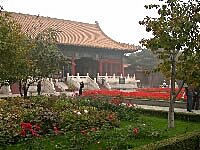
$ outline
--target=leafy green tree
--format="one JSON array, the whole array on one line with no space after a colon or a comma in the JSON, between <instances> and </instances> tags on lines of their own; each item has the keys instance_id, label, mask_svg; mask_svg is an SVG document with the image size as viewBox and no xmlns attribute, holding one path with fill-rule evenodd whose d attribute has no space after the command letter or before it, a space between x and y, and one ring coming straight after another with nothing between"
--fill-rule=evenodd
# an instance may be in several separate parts
<instances>
[{"instance_id":1,"label":"leafy green tree","mask_svg":"<svg viewBox=\"0 0 200 150\"><path fill-rule=\"evenodd\" d=\"M143 49L143 50L135 52L130 55L129 55L128 59L128 63L131 64L128 68L130 71L130 69L136 73L138 71L143 71L144 75L142 79L140 79L141 81L140 83L145 86L150 86L148 87L156 86L160 86L157 84L160 84L162 78L164 77L159 73L155 73L154 70L157 66L159 64L159 60L155 54L153 54L151 50L147 49ZM147 77L149 81L145 80L145 77ZM157 79L155 83L153 80L155 78ZM160 80L158 80L158 77L160 77Z\"/></svg>"},{"instance_id":2,"label":"leafy green tree","mask_svg":"<svg viewBox=\"0 0 200 150\"><path fill-rule=\"evenodd\" d=\"M152 50L146 49L141 50L143 51L133 53L128 57L128 61L134 68L135 71L137 68L143 70L147 71L151 71L158 65L159 61L160 60L156 57L157 56L150 51Z\"/></svg>"},{"instance_id":3,"label":"leafy green tree","mask_svg":"<svg viewBox=\"0 0 200 150\"><path fill-rule=\"evenodd\" d=\"M26 68L29 63L29 61L26 56L28 52L32 47L31 43L27 43L26 41L27 39L25 35L21 32L19 25L15 22L11 20L9 14L1 11L0 14L0 86L12 84L20 79L22 75L20 72L21 70L22 72L22 68Z\"/></svg>"},{"instance_id":4,"label":"leafy green tree","mask_svg":"<svg viewBox=\"0 0 200 150\"><path fill-rule=\"evenodd\" d=\"M45 78L52 74L53 74L59 70L59 63L65 64L66 60L64 56L58 48L56 44L57 31L51 29L47 29L43 31L36 35L31 33L37 33L32 31L28 33L22 33L20 25L16 23L8 13L0 11L0 84L1 86L5 85L9 85L19 81L20 84L19 89L22 96L22 89L24 92L24 98L26 98L28 92L29 86L35 82L39 81L40 79ZM33 27L35 30L34 26Z\"/></svg>"},{"instance_id":5,"label":"leafy green tree","mask_svg":"<svg viewBox=\"0 0 200 150\"><path fill-rule=\"evenodd\" d=\"M200 78L199 77L199 63L200 51L199 53L200 43L199 39L200 33L199 21L200 19L200 4L195 0L188 0L187 3L180 0L166 0L160 5L153 4L151 5L145 5L146 9L151 9L156 8L158 11L159 18L154 18L147 16L144 20L139 22L142 25L146 26L146 32L152 32L154 37L150 39L144 39L140 42L152 51L152 52L157 54L162 61L158 66L157 71L161 71L165 76L171 80L171 85L170 102L168 118L168 127L173 129L174 125L174 104L177 96L183 86L183 83L177 94L175 91L175 81L180 80L189 84L195 84L199 83Z\"/></svg>"},{"instance_id":6,"label":"leafy green tree","mask_svg":"<svg viewBox=\"0 0 200 150\"><path fill-rule=\"evenodd\" d=\"M66 61L66 59L56 44L56 40L57 32L51 29L47 29L37 35L34 39L30 39L30 41L34 43L34 48L30 50L27 56L31 63L31 65L24 70L24 76L20 81L20 91L23 90L24 92L24 98L28 97L27 96L27 93L30 85L41 80L43 78L49 77L49 75L53 74L59 71L59 63L62 63Z\"/></svg>"}]
</instances>

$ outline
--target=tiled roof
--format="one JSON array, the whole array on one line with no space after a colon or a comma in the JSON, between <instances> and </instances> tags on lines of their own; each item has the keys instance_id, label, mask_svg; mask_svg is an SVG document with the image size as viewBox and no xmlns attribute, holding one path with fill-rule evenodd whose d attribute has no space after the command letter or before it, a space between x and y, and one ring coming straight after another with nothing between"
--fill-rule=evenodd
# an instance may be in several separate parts
<instances>
[{"instance_id":1,"label":"tiled roof","mask_svg":"<svg viewBox=\"0 0 200 150\"><path fill-rule=\"evenodd\" d=\"M138 46L131 45L117 42L108 37L101 29L98 23L92 24L78 22L66 20L52 18L39 16L35 16L23 14L15 13L11 13L11 15L22 27L22 31L27 32L33 32L36 34L44 30L44 29L51 28L56 30L59 31L57 41L61 44L72 45L83 46L101 48L113 49L127 51L135 51L141 48Z\"/></svg>"}]
</instances>

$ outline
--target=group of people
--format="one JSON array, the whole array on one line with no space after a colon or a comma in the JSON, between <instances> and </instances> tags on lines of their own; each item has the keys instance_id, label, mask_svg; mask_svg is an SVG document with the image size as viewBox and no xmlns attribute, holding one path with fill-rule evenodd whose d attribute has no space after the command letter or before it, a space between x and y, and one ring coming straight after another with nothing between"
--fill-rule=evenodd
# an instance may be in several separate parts
<instances>
[{"instance_id":1,"label":"group of people","mask_svg":"<svg viewBox=\"0 0 200 150\"><path fill-rule=\"evenodd\" d=\"M194 88L186 86L185 87L185 93L187 97L187 111L192 112L192 110L197 110L199 109L200 93L200 88Z\"/></svg>"}]
</instances>

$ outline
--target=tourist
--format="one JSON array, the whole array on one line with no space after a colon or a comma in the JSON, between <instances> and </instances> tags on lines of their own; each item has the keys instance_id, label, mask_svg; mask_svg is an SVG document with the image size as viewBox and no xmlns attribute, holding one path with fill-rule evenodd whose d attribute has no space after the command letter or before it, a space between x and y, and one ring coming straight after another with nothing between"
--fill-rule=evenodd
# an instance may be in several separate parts
<instances>
[{"instance_id":1,"label":"tourist","mask_svg":"<svg viewBox=\"0 0 200 150\"><path fill-rule=\"evenodd\" d=\"M103 77L102 79L102 85L104 85L104 83L105 79Z\"/></svg>"},{"instance_id":2,"label":"tourist","mask_svg":"<svg viewBox=\"0 0 200 150\"><path fill-rule=\"evenodd\" d=\"M162 87L165 88L167 87L167 84L165 80L164 79Z\"/></svg>"},{"instance_id":3,"label":"tourist","mask_svg":"<svg viewBox=\"0 0 200 150\"><path fill-rule=\"evenodd\" d=\"M41 92L41 81L39 81L37 85L37 90L39 96Z\"/></svg>"},{"instance_id":4,"label":"tourist","mask_svg":"<svg viewBox=\"0 0 200 150\"><path fill-rule=\"evenodd\" d=\"M193 94L193 90L191 86L189 84L189 87L186 83L185 87L185 91L187 98L187 110L188 112L192 112L192 102Z\"/></svg>"},{"instance_id":5,"label":"tourist","mask_svg":"<svg viewBox=\"0 0 200 150\"><path fill-rule=\"evenodd\" d=\"M194 109L197 110L199 109L199 105L200 93L200 88L194 88L193 91L193 100L192 107L193 111Z\"/></svg>"},{"instance_id":6,"label":"tourist","mask_svg":"<svg viewBox=\"0 0 200 150\"><path fill-rule=\"evenodd\" d=\"M83 81L81 82L80 83L79 96L82 95L82 89L84 88L84 84Z\"/></svg>"}]
</instances>

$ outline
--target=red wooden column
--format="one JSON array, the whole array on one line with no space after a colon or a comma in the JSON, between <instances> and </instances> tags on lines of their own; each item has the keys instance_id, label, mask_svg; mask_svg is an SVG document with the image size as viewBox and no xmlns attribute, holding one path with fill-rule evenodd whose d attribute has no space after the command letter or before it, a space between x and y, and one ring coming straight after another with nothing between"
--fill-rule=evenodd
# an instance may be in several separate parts
<instances>
[{"instance_id":1,"label":"red wooden column","mask_svg":"<svg viewBox=\"0 0 200 150\"><path fill-rule=\"evenodd\" d=\"M120 74L124 75L124 67L122 62L120 65Z\"/></svg>"},{"instance_id":2,"label":"red wooden column","mask_svg":"<svg viewBox=\"0 0 200 150\"><path fill-rule=\"evenodd\" d=\"M108 64L109 63L105 62L105 73L108 73Z\"/></svg>"},{"instance_id":3,"label":"red wooden column","mask_svg":"<svg viewBox=\"0 0 200 150\"><path fill-rule=\"evenodd\" d=\"M124 75L124 69L123 58L121 58L120 70L120 74Z\"/></svg>"},{"instance_id":4,"label":"red wooden column","mask_svg":"<svg viewBox=\"0 0 200 150\"><path fill-rule=\"evenodd\" d=\"M102 62L103 61L99 60L99 74L102 75Z\"/></svg>"},{"instance_id":5,"label":"red wooden column","mask_svg":"<svg viewBox=\"0 0 200 150\"><path fill-rule=\"evenodd\" d=\"M71 60L72 66L71 70L72 68L71 72L72 70L72 75L75 75L75 59L73 55Z\"/></svg>"},{"instance_id":6,"label":"red wooden column","mask_svg":"<svg viewBox=\"0 0 200 150\"><path fill-rule=\"evenodd\" d=\"M112 75L113 74L112 72L113 68L112 70L112 65L113 65L111 61L110 66L110 74Z\"/></svg>"}]
</instances>

